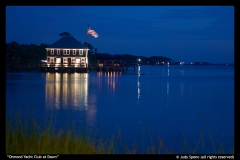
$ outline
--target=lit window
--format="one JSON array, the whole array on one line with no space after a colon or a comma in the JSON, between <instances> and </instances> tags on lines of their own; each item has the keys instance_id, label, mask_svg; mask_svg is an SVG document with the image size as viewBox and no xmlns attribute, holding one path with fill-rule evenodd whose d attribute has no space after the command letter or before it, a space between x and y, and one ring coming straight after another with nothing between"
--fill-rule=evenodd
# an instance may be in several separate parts
<instances>
[{"instance_id":1,"label":"lit window","mask_svg":"<svg viewBox=\"0 0 240 160\"><path fill-rule=\"evenodd\" d=\"M75 58L73 58L72 61L72 63L75 63Z\"/></svg>"},{"instance_id":2,"label":"lit window","mask_svg":"<svg viewBox=\"0 0 240 160\"><path fill-rule=\"evenodd\" d=\"M54 49L51 49L51 55L55 54L54 53Z\"/></svg>"},{"instance_id":3,"label":"lit window","mask_svg":"<svg viewBox=\"0 0 240 160\"><path fill-rule=\"evenodd\" d=\"M68 49L64 49L64 55L69 55L70 54L70 50Z\"/></svg>"},{"instance_id":4,"label":"lit window","mask_svg":"<svg viewBox=\"0 0 240 160\"><path fill-rule=\"evenodd\" d=\"M63 63L67 64L67 58L64 58L63 61Z\"/></svg>"},{"instance_id":5,"label":"lit window","mask_svg":"<svg viewBox=\"0 0 240 160\"><path fill-rule=\"evenodd\" d=\"M54 58L50 58L50 63L54 63Z\"/></svg>"},{"instance_id":6,"label":"lit window","mask_svg":"<svg viewBox=\"0 0 240 160\"><path fill-rule=\"evenodd\" d=\"M83 55L83 50L79 50L79 55Z\"/></svg>"},{"instance_id":7,"label":"lit window","mask_svg":"<svg viewBox=\"0 0 240 160\"><path fill-rule=\"evenodd\" d=\"M56 64L60 64L61 62L61 58L56 58Z\"/></svg>"}]
</instances>

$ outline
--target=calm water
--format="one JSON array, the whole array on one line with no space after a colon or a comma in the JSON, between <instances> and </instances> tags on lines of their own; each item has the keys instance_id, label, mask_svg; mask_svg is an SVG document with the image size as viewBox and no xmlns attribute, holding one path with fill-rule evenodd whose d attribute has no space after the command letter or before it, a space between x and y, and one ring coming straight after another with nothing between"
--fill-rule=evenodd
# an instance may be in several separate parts
<instances>
[{"instance_id":1,"label":"calm water","mask_svg":"<svg viewBox=\"0 0 240 160\"><path fill-rule=\"evenodd\" d=\"M229 153L234 147L234 66L141 66L140 70L141 74L137 75L131 67L127 72L98 72L92 71L88 73L41 73L37 72L21 73L6 73L6 115L9 116L14 112L21 111L24 116L32 116L40 123L44 126L44 120L51 116L55 116L55 128L62 129L74 123L75 127L86 125L90 134L99 133L96 135L100 137L116 135L121 131L121 138L123 142L130 147L132 143L136 142L139 148L151 146L149 141L151 136L155 141L158 146L158 136L163 139L166 146L177 152L184 146L184 137L186 138L188 146L193 149L200 136L202 130L204 130L204 150L199 146L199 153L214 153L207 126L203 117L204 116L209 126L217 149L223 144L225 152Z\"/></svg>"}]
</instances>

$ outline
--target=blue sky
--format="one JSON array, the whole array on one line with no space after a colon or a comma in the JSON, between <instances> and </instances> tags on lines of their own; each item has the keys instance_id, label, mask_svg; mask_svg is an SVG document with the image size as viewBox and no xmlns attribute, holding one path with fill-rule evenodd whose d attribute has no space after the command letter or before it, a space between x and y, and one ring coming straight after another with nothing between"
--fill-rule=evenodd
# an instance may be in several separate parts
<instances>
[{"instance_id":1,"label":"blue sky","mask_svg":"<svg viewBox=\"0 0 240 160\"><path fill-rule=\"evenodd\" d=\"M149 57L153 55L160 56L165 56L176 61L183 61L187 63L194 61L217 63L234 63L234 6L6 6L6 44L15 41L21 44L51 44L61 38L59 34L66 31L73 35L75 38L83 43L87 40L95 48L97 48L98 53L121 54L126 54L139 55ZM96 38L90 35L86 36L87 24L100 36Z\"/></svg>"}]
</instances>

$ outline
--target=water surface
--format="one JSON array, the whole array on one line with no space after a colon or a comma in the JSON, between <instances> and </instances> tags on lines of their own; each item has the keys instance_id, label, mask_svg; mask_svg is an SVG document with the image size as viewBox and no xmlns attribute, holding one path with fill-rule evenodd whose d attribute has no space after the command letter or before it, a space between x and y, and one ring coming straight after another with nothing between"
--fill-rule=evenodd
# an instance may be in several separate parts
<instances>
[{"instance_id":1,"label":"water surface","mask_svg":"<svg viewBox=\"0 0 240 160\"><path fill-rule=\"evenodd\" d=\"M194 148L195 144L198 140L202 131L204 131L204 150L199 149L199 153L214 153L208 128L209 125L217 149L222 142L226 152L230 152L233 148L234 138L234 66L169 66L141 66L139 75L137 70L134 72L133 68L129 68L127 72L99 72L91 71L88 73L46 73L32 72L6 73L6 115L19 111L25 116L31 115L40 123L44 124L44 120L52 116L56 117L54 123L56 128L61 129L74 123L75 127L86 125L90 134L98 133L99 137L115 135L121 132L121 137L123 142L130 146L135 140L139 147L149 147L151 138L155 139L154 143L158 144L158 138L163 139L166 146L171 147L177 152L184 146L184 135L187 140L189 148Z\"/></svg>"}]
</instances>

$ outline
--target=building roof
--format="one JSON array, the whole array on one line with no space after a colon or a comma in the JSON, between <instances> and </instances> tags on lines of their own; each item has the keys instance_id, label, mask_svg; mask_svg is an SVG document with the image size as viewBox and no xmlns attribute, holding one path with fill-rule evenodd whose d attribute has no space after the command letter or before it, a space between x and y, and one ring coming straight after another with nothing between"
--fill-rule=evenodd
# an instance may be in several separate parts
<instances>
[{"instance_id":1,"label":"building roof","mask_svg":"<svg viewBox=\"0 0 240 160\"><path fill-rule=\"evenodd\" d=\"M86 49L86 47L81 44L82 43L78 41L74 38L69 36L70 37L63 37L57 41L53 43L54 44L48 46L47 48L67 48L82 49Z\"/></svg>"}]
</instances>

